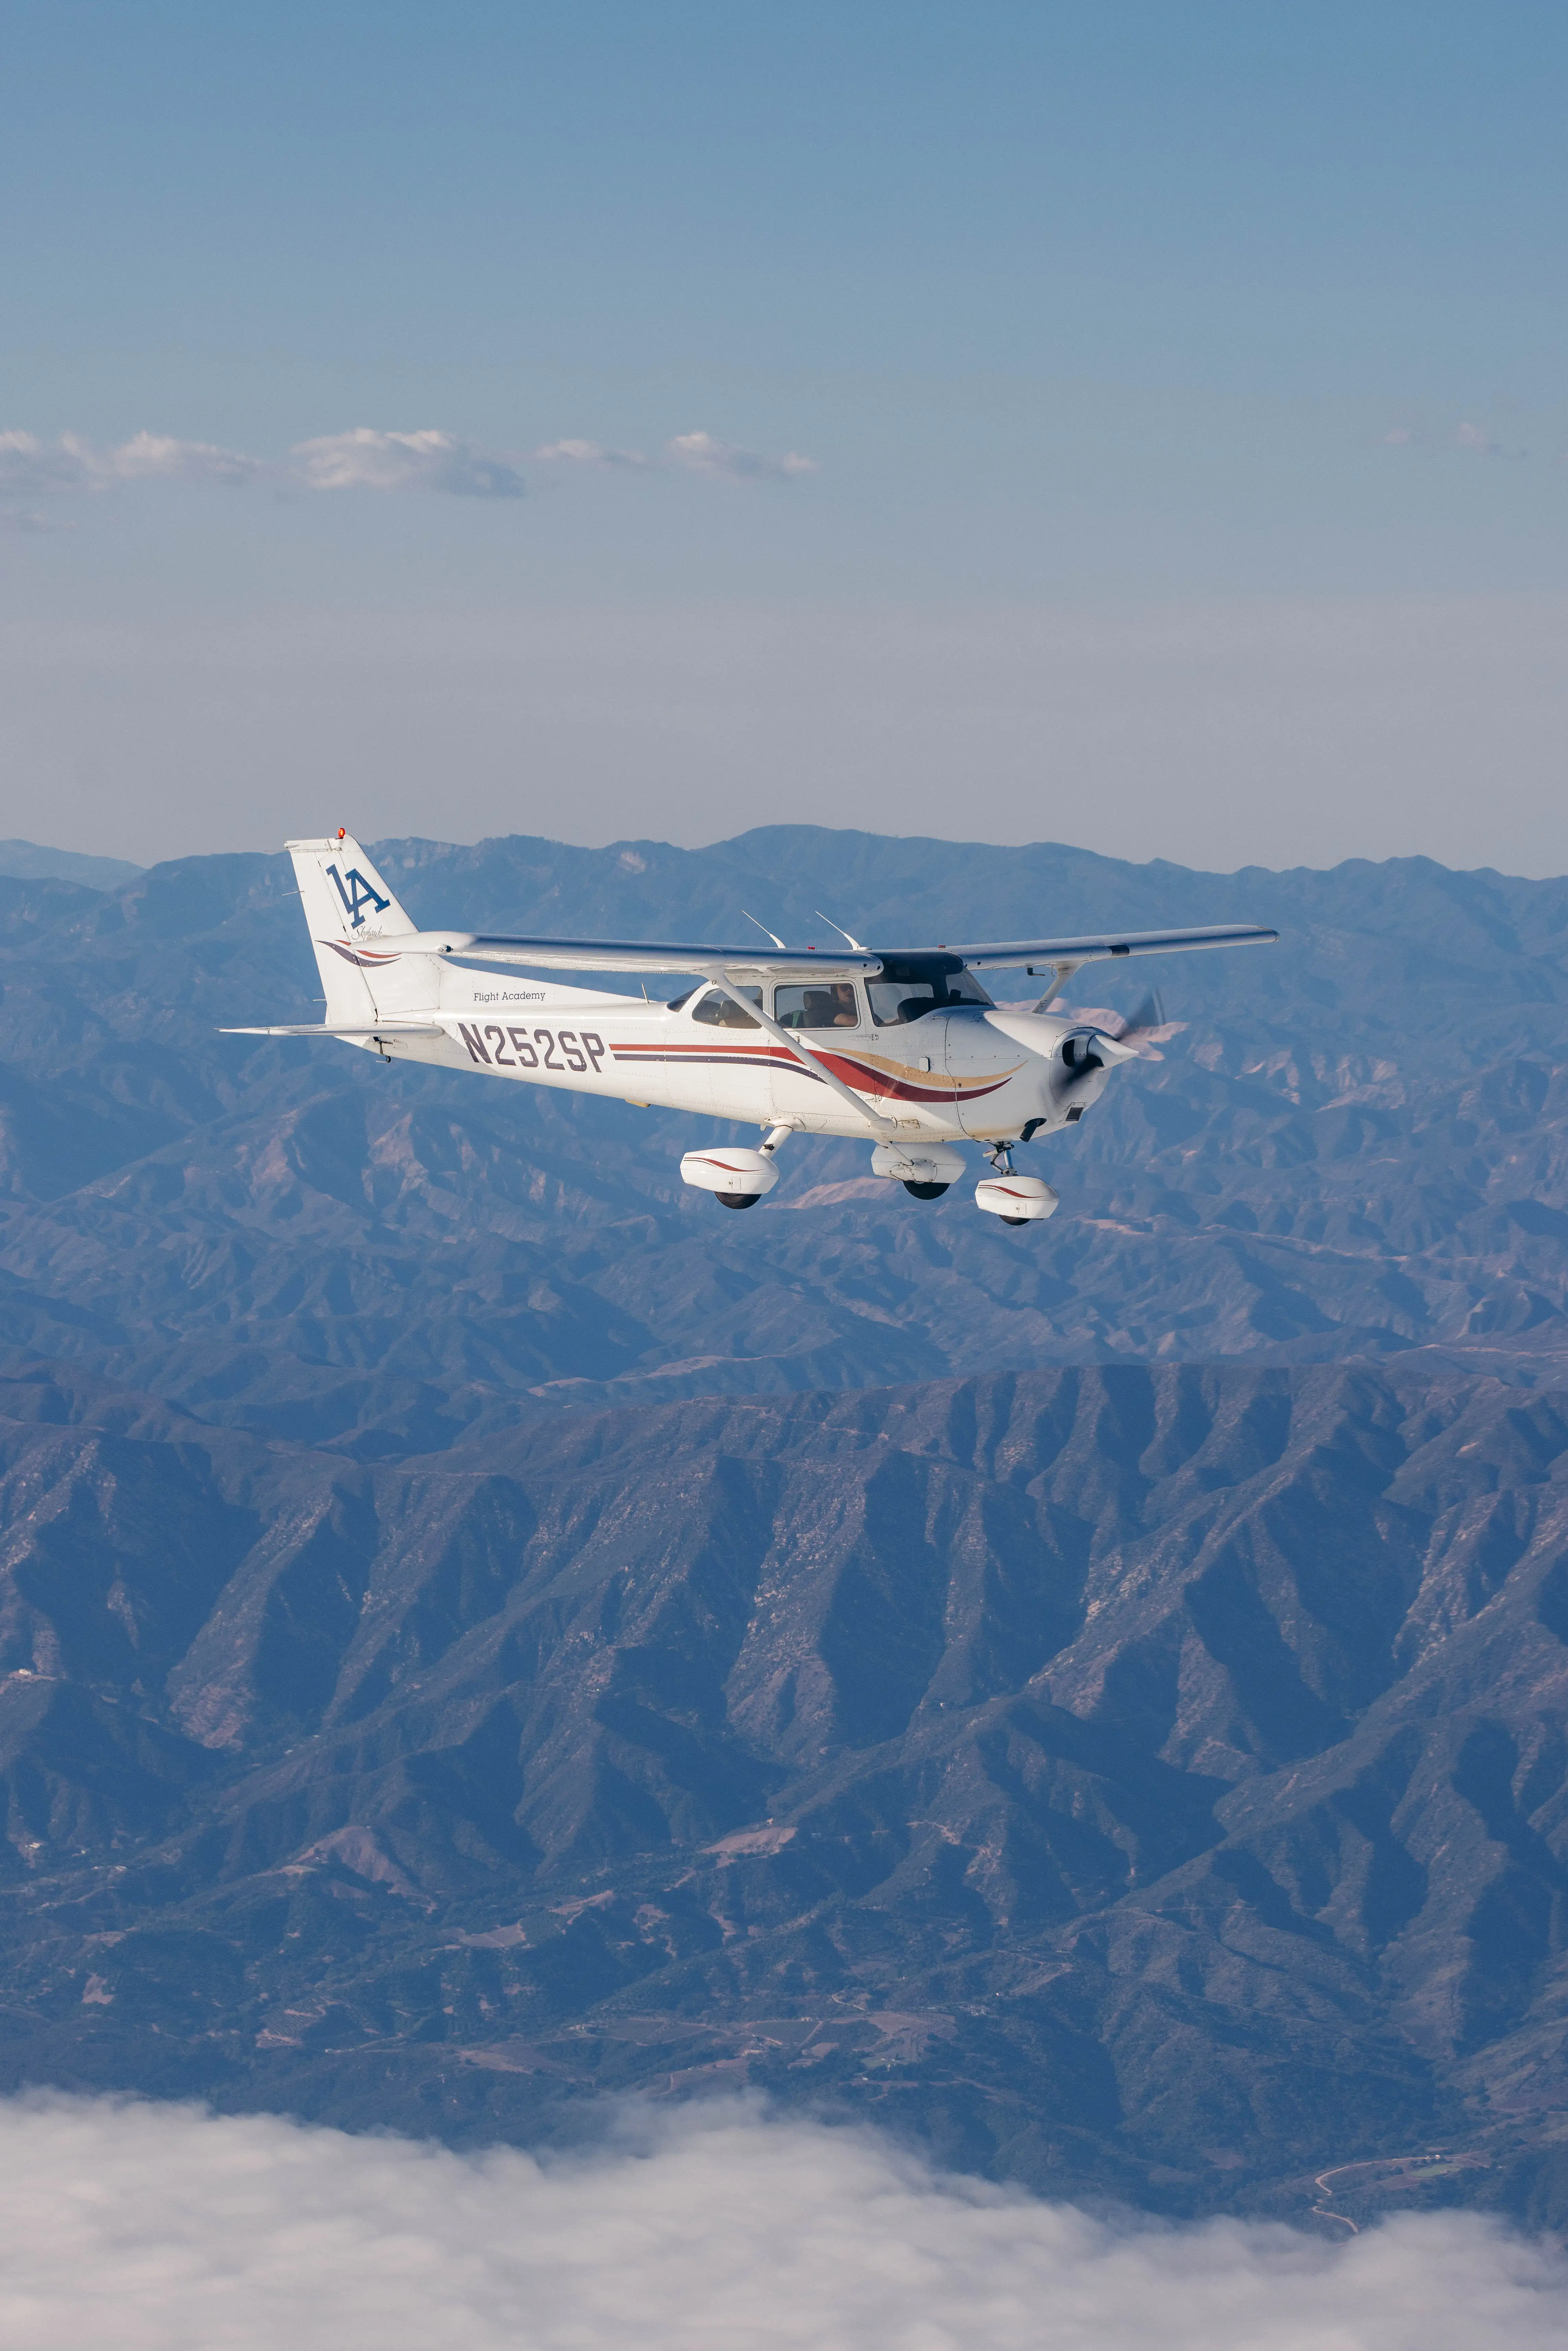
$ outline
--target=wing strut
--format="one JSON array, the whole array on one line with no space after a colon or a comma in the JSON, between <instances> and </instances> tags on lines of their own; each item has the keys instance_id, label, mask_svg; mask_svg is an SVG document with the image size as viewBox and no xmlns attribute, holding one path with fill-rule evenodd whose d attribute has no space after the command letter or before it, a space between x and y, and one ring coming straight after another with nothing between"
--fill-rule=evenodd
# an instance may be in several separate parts
<instances>
[{"instance_id":1,"label":"wing strut","mask_svg":"<svg viewBox=\"0 0 1568 2351\"><path fill-rule=\"evenodd\" d=\"M1044 1013L1066 984L1082 967L1075 961L1063 961L1054 964L1052 982L1032 1008L1035 1014Z\"/></svg>"},{"instance_id":2,"label":"wing strut","mask_svg":"<svg viewBox=\"0 0 1568 2351\"><path fill-rule=\"evenodd\" d=\"M853 1090L788 1031L737 990L720 968L710 967L706 977L753 1020L782 1043L794 1058L834 1089L880 1138L897 1139L898 1127L872 1110Z\"/></svg>"}]
</instances>

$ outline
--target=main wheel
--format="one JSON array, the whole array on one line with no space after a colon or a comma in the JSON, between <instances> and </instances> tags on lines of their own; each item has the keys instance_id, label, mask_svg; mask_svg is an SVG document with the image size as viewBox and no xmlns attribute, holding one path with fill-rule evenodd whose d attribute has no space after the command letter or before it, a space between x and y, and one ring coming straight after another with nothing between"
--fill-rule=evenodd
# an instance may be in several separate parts
<instances>
[{"instance_id":1,"label":"main wheel","mask_svg":"<svg viewBox=\"0 0 1568 2351\"><path fill-rule=\"evenodd\" d=\"M940 1197L951 1187L946 1182L926 1182L904 1179L904 1188L914 1197L923 1200L929 1200Z\"/></svg>"},{"instance_id":2,"label":"main wheel","mask_svg":"<svg viewBox=\"0 0 1568 2351\"><path fill-rule=\"evenodd\" d=\"M998 1221L1012 1227L1020 1228L1030 1223L1031 1219L1024 1217L1000 1217Z\"/></svg>"},{"instance_id":3,"label":"main wheel","mask_svg":"<svg viewBox=\"0 0 1568 2351\"><path fill-rule=\"evenodd\" d=\"M721 1206L733 1210L745 1209L756 1205L762 1195L735 1195L725 1193L720 1193L714 1195Z\"/></svg>"}]
</instances>

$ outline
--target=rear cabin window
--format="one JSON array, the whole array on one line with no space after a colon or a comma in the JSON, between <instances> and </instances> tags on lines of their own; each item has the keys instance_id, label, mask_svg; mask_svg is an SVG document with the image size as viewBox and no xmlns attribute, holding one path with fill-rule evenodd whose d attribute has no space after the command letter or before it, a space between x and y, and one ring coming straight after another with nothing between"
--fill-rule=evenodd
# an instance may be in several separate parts
<instances>
[{"instance_id":1,"label":"rear cabin window","mask_svg":"<svg viewBox=\"0 0 1568 2351\"><path fill-rule=\"evenodd\" d=\"M859 1027L860 1016L854 986L849 982L802 987L779 987L775 992L775 1020L784 1029L810 1030Z\"/></svg>"},{"instance_id":2,"label":"rear cabin window","mask_svg":"<svg viewBox=\"0 0 1568 2351\"><path fill-rule=\"evenodd\" d=\"M707 1025L735 1029L755 1029L759 1024L730 998L718 989L711 989L693 1008L693 1020ZM738 992L760 1009L763 996L759 987L747 987Z\"/></svg>"}]
</instances>

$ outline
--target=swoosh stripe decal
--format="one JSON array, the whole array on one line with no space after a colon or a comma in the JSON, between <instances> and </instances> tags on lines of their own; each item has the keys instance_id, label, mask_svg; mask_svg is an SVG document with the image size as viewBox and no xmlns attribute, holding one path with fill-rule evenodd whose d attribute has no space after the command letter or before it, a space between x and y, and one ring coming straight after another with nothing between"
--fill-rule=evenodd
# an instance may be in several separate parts
<instances>
[{"instance_id":1,"label":"swoosh stripe decal","mask_svg":"<svg viewBox=\"0 0 1568 2351\"><path fill-rule=\"evenodd\" d=\"M615 1061L643 1065L671 1061L678 1065L786 1070L816 1082L824 1081L817 1071L807 1068L782 1049L740 1048L713 1050L696 1046L612 1046L611 1050ZM980 1099L1006 1085L1013 1072L1008 1071L970 1088L950 1080L945 1087L893 1079L839 1055L823 1055L824 1061L853 1089L875 1097L942 1106Z\"/></svg>"},{"instance_id":2,"label":"swoosh stripe decal","mask_svg":"<svg viewBox=\"0 0 1568 2351\"><path fill-rule=\"evenodd\" d=\"M355 950L336 940L328 939L316 941L318 945L329 947L347 961L360 967L378 967L401 959L401 951Z\"/></svg>"}]
</instances>

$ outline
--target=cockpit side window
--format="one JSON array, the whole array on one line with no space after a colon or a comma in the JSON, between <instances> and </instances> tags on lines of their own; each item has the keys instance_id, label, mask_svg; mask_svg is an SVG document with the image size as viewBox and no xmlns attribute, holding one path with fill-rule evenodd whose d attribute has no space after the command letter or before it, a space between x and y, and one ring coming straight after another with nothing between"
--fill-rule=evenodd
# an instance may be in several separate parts
<instances>
[{"instance_id":1,"label":"cockpit side window","mask_svg":"<svg viewBox=\"0 0 1568 2351\"><path fill-rule=\"evenodd\" d=\"M867 989L873 1019L878 1026L897 1025L912 1021L936 1008L937 998L935 986L930 981L905 981L883 978L868 981Z\"/></svg>"},{"instance_id":2,"label":"cockpit side window","mask_svg":"<svg viewBox=\"0 0 1568 2351\"><path fill-rule=\"evenodd\" d=\"M986 1007L993 1001L973 974L955 962L949 968L946 957L934 956L926 960L884 959L883 975L866 983L873 1018L878 1026L903 1025L918 1019L933 1010L969 1005Z\"/></svg>"},{"instance_id":3,"label":"cockpit side window","mask_svg":"<svg viewBox=\"0 0 1568 2351\"><path fill-rule=\"evenodd\" d=\"M692 1009L694 1021L716 1027L735 1029L756 1029L758 1024L730 998L719 989L710 989ZM760 987L746 987L737 992L760 1009L762 1001L762 992Z\"/></svg>"},{"instance_id":4,"label":"cockpit side window","mask_svg":"<svg viewBox=\"0 0 1568 2351\"><path fill-rule=\"evenodd\" d=\"M820 1029L859 1027L860 1018L854 986L848 982L821 984L807 987L779 987L775 991L774 1018L779 1026L790 1029Z\"/></svg>"}]
</instances>

